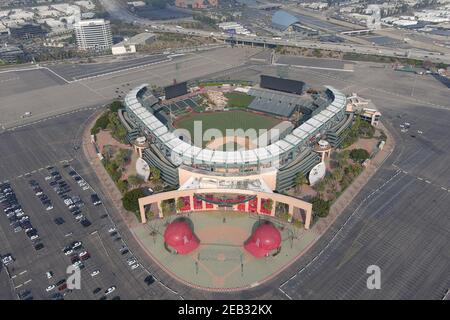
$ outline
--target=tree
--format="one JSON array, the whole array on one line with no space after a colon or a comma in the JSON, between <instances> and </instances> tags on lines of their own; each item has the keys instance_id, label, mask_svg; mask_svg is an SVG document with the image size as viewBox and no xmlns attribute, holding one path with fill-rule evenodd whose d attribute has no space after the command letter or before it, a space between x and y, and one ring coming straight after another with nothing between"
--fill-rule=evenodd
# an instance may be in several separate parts
<instances>
[{"instance_id":1,"label":"tree","mask_svg":"<svg viewBox=\"0 0 450 320\"><path fill-rule=\"evenodd\" d=\"M177 200L176 205L177 211L181 211L181 210L184 206L184 201L182 197L179 197Z\"/></svg>"},{"instance_id":2,"label":"tree","mask_svg":"<svg viewBox=\"0 0 450 320\"><path fill-rule=\"evenodd\" d=\"M132 175L128 177L128 181L130 185L134 187L139 186L144 183L144 181L143 179L136 175Z\"/></svg>"},{"instance_id":3,"label":"tree","mask_svg":"<svg viewBox=\"0 0 450 320\"><path fill-rule=\"evenodd\" d=\"M296 182L296 186L300 191L301 193L303 185L306 185L308 182L307 178L305 176L302 172L299 172L296 177L295 184Z\"/></svg>"},{"instance_id":4,"label":"tree","mask_svg":"<svg viewBox=\"0 0 450 320\"><path fill-rule=\"evenodd\" d=\"M116 113L117 113L119 109L123 108L123 106L122 102L118 101L114 101L114 102L110 104L109 109L111 112Z\"/></svg>"},{"instance_id":5,"label":"tree","mask_svg":"<svg viewBox=\"0 0 450 320\"><path fill-rule=\"evenodd\" d=\"M108 126L110 121L109 118L109 112L105 112L104 114L97 119L95 124L93 128L91 130L91 134L96 134L101 130L105 130Z\"/></svg>"},{"instance_id":6,"label":"tree","mask_svg":"<svg viewBox=\"0 0 450 320\"><path fill-rule=\"evenodd\" d=\"M361 121L358 128L358 134L359 136L368 138L372 138L375 132L375 130L373 126L369 123L365 121ZM359 115L358 118L360 118Z\"/></svg>"},{"instance_id":7,"label":"tree","mask_svg":"<svg viewBox=\"0 0 450 320\"><path fill-rule=\"evenodd\" d=\"M330 206L330 201L327 201L322 199L318 197L314 197L312 200L313 210L317 216L321 217L325 217L329 214Z\"/></svg>"},{"instance_id":8,"label":"tree","mask_svg":"<svg viewBox=\"0 0 450 320\"><path fill-rule=\"evenodd\" d=\"M369 154L366 149L354 149L350 152L350 156L352 160L356 162L361 163L367 159L368 159L370 155Z\"/></svg>"},{"instance_id":9,"label":"tree","mask_svg":"<svg viewBox=\"0 0 450 320\"><path fill-rule=\"evenodd\" d=\"M173 207L173 201L171 200L163 200L161 203L161 209L163 214L166 215L170 215L172 213Z\"/></svg>"},{"instance_id":10,"label":"tree","mask_svg":"<svg viewBox=\"0 0 450 320\"><path fill-rule=\"evenodd\" d=\"M315 186L316 191L317 190L319 194L321 194L325 191L326 187L326 181L324 180L319 181Z\"/></svg>"},{"instance_id":11,"label":"tree","mask_svg":"<svg viewBox=\"0 0 450 320\"><path fill-rule=\"evenodd\" d=\"M128 189L129 184L127 180L120 180L117 182L117 186L119 190L123 195Z\"/></svg>"},{"instance_id":12,"label":"tree","mask_svg":"<svg viewBox=\"0 0 450 320\"><path fill-rule=\"evenodd\" d=\"M267 199L267 201L265 201L264 206L265 209L269 211L271 211L273 207L273 200L271 199Z\"/></svg>"},{"instance_id":13,"label":"tree","mask_svg":"<svg viewBox=\"0 0 450 320\"><path fill-rule=\"evenodd\" d=\"M139 206L138 199L144 197L145 195L142 189L138 188L129 191L125 193L122 199L122 203L124 208L129 211L132 212L138 212L139 210Z\"/></svg>"},{"instance_id":14,"label":"tree","mask_svg":"<svg viewBox=\"0 0 450 320\"><path fill-rule=\"evenodd\" d=\"M160 178L160 171L159 169L155 167L151 167L150 169L152 178L154 180L159 180Z\"/></svg>"},{"instance_id":15,"label":"tree","mask_svg":"<svg viewBox=\"0 0 450 320\"><path fill-rule=\"evenodd\" d=\"M344 173L342 169L340 168L336 169L335 169L332 174L332 179L336 181L336 182L340 182L342 180Z\"/></svg>"},{"instance_id":16,"label":"tree","mask_svg":"<svg viewBox=\"0 0 450 320\"><path fill-rule=\"evenodd\" d=\"M125 164L130 160L131 152L130 150L126 149L120 149L115 159L117 163L118 166L121 167Z\"/></svg>"}]
</instances>

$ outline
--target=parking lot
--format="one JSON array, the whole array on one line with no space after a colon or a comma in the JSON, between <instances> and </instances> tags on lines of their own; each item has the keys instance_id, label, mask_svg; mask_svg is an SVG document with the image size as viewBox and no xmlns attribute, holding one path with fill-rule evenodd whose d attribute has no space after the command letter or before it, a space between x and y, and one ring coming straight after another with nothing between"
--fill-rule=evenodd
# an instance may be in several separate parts
<instances>
[{"instance_id":1,"label":"parking lot","mask_svg":"<svg viewBox=\"0 0 450 320\"><path fill-rule=\"evenodd\" d=\"M124 242L112 223L107 212L101 203L94 206L91 197L93 191L85 182L80 186L75 180L85 181L68 164L57 168L52 167L24 177L2 186L10 200L17 199L17 202L4 204L3 209L10 208L9 213L17 209L11 205L19 207L18 214L7 217L5 213L0 222L1 228L8 240L1 247L2 258L11 254L12 260L6 266L10 275L15 292L21 299L86 299L120 298L122 294L126 297L133 292L125 280L131 276L122 273L130 272L144 283L149 274L144 271ZM81 290L69 290L65 282L70 275L65 271L71 264L81 269ZM112 259L116 263L122 263L121 270L110 273ZM114 294L105 295L106 289L114 287ZM119 280L123 286L116 285ZM50 186L56 182L55 187Z\"/></svg>"},{"instance_id":2,"label":"parking lot","mask_svg":"<svg viewBox=\"0 0 450 320\"><path fill-rule=\"evenodd\" d=\"M161 284L148 267L143 264L124 240L107 207L104 203L101 195L96 199L91 196L97 193L88 180L92 181L77 159L79 142L76 138L81 118L88 118L93 111L86 110L75 115L68 115L12 132L1 134L1 148L8 151L0 168L1 194L0 199L7 199L0 206L0 254L7 264L0 269L0 283L5 284L0 297L8 299L153 299L159 298L176 299L180 297ZM67 268L73 265L81 269L81 290L69 290L64 282L72 275L67 273ZM36 142L31 138L39 132L41 143L33 147ZM106 295L107 290L114 287L112 292ZM52 137L59 137L53 144ZM81 247L75 244L81 241Z\"/></svg>"},{"instance_id":3,"label":"parking lot","mask_svg":"<svg viewBox=\"0 0 450 320\"><path fill-rule=\"evenodd\" d=\"M141 58L125 59L121 61L115 61L90 64L62 64L49 66L49 69L68 81L68 82L90 77L92 77L120 71L132 68L136 68L164 61L168 59L167 55L161 54L156 55L146 56Z\"/></svg>"}]
</instances>

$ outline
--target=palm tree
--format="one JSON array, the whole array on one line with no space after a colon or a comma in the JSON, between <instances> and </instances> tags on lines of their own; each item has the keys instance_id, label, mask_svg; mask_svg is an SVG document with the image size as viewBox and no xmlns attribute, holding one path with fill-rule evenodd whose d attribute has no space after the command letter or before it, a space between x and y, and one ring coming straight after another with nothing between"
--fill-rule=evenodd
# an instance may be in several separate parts
<instances>
[{"instance_id":1,"label":"palm tree","mask_svg":"<svg viewBox=\"0 0 450 320\"><path fill-rule=\"evenodd\" d=\"M295 181L296 183L296 187L301 193L303 185L306 185L308 182L307 178L305 176L301 171L297 176Z\"/></svg>"}]
</instances>

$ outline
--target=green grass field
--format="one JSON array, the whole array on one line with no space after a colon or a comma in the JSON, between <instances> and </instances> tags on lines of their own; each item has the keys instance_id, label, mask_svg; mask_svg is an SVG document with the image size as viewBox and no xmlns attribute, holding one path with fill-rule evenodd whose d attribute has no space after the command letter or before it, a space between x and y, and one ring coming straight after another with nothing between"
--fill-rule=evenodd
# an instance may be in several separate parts
<instances>
[{"instance_id":1,"label":"green grass field","mask_svg":"<svg viewBox=\"0 0 450 320\"><path fill-rule=\"evenodd\" d=\"M228 100L228 107L233 108L247 108L253 100L255 98L253 97L243 93L235 92L227 92L223 94Z\"/></svg>"},{"instance_id":2,"label":"green grass field","mask_svg":"<svg viewBox=\"0 0 450 320\"><path fill-rule=\"evenodd\" d=\"M229 111L227 112L216 112L197 114L192 114L175 122L175 128L180 128L187 129L190 133L193 140L194 126L194 121L202 121L202 128L203 132L209 129L214 128L220 130L225 137L226 129L242 129L245 131L249 129L254 129L257 131L261 129L269 129L281 122L280 120L270 117L244 111Z\"/></svg>"}]
</instances>

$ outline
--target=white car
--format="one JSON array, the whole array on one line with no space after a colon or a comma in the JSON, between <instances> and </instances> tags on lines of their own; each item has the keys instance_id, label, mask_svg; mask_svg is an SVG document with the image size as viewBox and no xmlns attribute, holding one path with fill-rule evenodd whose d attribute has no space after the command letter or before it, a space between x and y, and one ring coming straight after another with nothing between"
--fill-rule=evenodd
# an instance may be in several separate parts
<instances>
[{"instance_id":1,"label":"white car","mask_svg":"<svg viewBox=\"0 0 450 320\"><path fill-rule=\"evenodd\" d=\"M22 210L21 212L17 213L16 212L16 217L19 218L23 217L25 214Z\"/></svg>"},{"instance_id":2,"label":"white car","mask_svg":"<svg viewBox=\"0 0 450 320\"><path fill-rule=\"evenodd\" d=\"M77 261L71 265L75 268L79 268L82 264L82 262L81 261Z\"/></svg>"},{"instance_id":3,"label":"white car","mask_svg":"<svg viewBox=\"0 0 450 320\"><path fill-rule=\"evenodd\" d=\"M71 249L68 250L63 253L67 256L72 254L73 252L73 250Z\"/></svg>"},{"instance_id":4,"label":"white car","mask_svg":"<svg viewBox=\"0 0 450 320\"><path fill-rule=\"evenodd\" d=\"M47 279L51 279L53 277L53 273L51 271L47 271L49 272L46 272L46 275Z\"/></svg>"},{"instance_id":5,"label":"white car","mask_svg":"<svg viewBox=\"0 0 450 320\"><path fill-rule=\"evenodd\" d=\"M37 234L32 236L31 235L30 240L33 240L31 241L38 239L39 237Z\"/></svg>"},{"instance_id":6,"label":"white car","mask_svg":"<svg viewBox=\"0 0 450 320\"><path fill-rule=\"evenodd\" d=\"M46 290L48 292L49 292L55 289L55 285L51 285L47 287Z\"/></svg>"},{"instance_id":7,"label":"white car","mask_svg":"<svg viewBox=\"0 0 450 320\"><path fill-rule=\"evenodd\" d=\"M94 277L100 273L100 271L99 270L95 270L91 273L91 277Z\"/></svg>"},{"instance_id":8,"label":"white car","mask_svg":"<svg viewBox=\"0 0 450 320\"><path fill-rule=\"evenodd\" d=\"M2 263L6 266L12 262L13 262L13 259L11 255L8 255L2 258Z\"/></svg>"},{"instance_id":9,"label":"white car","mask_svg":"<svg viewBox=\"0 0 450 320\"><path fill-rule=\"evenodd\" d=\"M88 254L88 252L84 250L85 251L80 252L79 255L80 258Z\"/></svg>"},{"instance_id":10,"label":"white car","mask_svg":"<svg viewBox=\"0 0 450 320\"><path fill-rule=\"evenodd\" d=\"M45 179L47 181L52 179L52 177L50 176L46 176Z\"/></svg>"},{"instance_id":11,"label":"white car","mask_svg":"<svg viewBox=\"0 0 450 320\"><path fill-rule=\"evenodd\" d=\"M76 242L75 242L72 247L72 249L77 249L81 247L82 246L82 242L80 241Z\"/></svg>"},{"instance_id":12,"label":"white car","mask_svg":"<svg viewBox=\"0 0 450 320\"><path fill-rule=\"evenodd\" d=\"M131 267L131 270L134 270L140 266L140 264L139 263L135 263L137 264L133 264Z\"/></svg>"},{"instance_id":13,"label":"white car","mask_svg":"<svg viewBox=\"0 0 450 320\"><path fill-rule=\"evenodd\" d=\"M107 295L113 292L113 290L114 292L116 288L117 287L113 286L109 288L105 291L105 295Z\"/></svg>"},{"instance_id":14,"label":"white car","mask_svg":"<svg viewBox=\"0 0 450 320\"><path fill-rule=\"evenodd\" d=\"M53 209L53 207L54 206L50 205L46 207L46 211L49 211Z\"/></svg>"},{"instance_id":15,"label":"white car","mask_svg":"<svg viewBox=\"0 0 450 320\"><path fill-rule=\"evenodd\" d=\"M127 261L127 262L129 266L130 266L136 263L137 261L134 259L130 260Z\"/></svg>"},{"instance_id":16,"label":"white car","mask_svg":"<svg viewBox=\"0 0 450 320\"><path fill-rule=\"evenodd\" d=\"M83 219L84 215L80 214L76 216L75 217L75 218L77 221Z\"/></svg>"},{"instance_id":17,"label":"white car","mask_svg":"<svg viewBox=\"0 0 450 320\"><path fill-rule=\"evenodd\" d=\"M73 201L69 198L67 199L65 199L64 202L66 205L67 206L69 206L73 204Z\"/></svg>"},{"instance_id":18,"label":"white car","mask_svg":"<svg viewBox=\"0 0 450 320\"><path fill-rule=\"evenodd\" d=\"M117 228L113 227L109 229L108 232L111 233L116 231L116 229Z\"/></svg>"},{"instance_id":19,"label":"white car","mask_svg":"<svg viewBox=\"0 0 450 320\"><path fill-rule=\"evenodd\" d=\"M87 185L86 185L82 187L82 190L89 190L89 186Z\"/></svg>"},{"instance_id":20,"label":"white car","mask_svg":"<svg viewBox=\"0 0 450 320\"><path fill-rule=\"evenodd\" d=\"M418 129L417 133L422 134L423 134L423 132L419 130Z\"/></svg>"}]
</instances>

